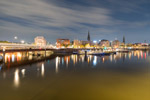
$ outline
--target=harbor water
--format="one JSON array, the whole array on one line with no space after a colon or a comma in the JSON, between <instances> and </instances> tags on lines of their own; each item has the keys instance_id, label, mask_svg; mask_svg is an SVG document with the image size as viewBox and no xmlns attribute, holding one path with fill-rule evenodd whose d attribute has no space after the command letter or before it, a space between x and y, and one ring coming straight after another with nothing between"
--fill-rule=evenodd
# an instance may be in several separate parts
<instances>
[{"instance_id":1,"label":"harbor water","mask_svg":"<svg viewBox=\"0 0 150 100\"><path fill-rule=\"evenodd\" d=\"M150 51L135 50L135 51L126 52L122 52L105 56L83 55L74 55L64 54L66 55L60 54L58 55L54 54L50 54L45 57L41 54L42 55L30 55L24 52L16 52L6 53L5 57L4 62L0 63L0 100L149 100L150 96Z\"/></svg>"}]
</instances>

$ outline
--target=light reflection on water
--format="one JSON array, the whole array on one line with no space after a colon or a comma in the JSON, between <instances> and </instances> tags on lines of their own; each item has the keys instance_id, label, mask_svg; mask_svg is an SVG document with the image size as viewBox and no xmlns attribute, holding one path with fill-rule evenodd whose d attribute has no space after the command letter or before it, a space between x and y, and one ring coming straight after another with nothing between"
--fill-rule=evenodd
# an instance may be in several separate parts
<instances>
[{"instance_id":1,"label":"light reflection on water","mask_svg":"<svg viewBox=\"0 0 150 100\"><path fill-rule=\"evenodd\" d=\"M109 64L112 63L118 63L122 61L123 63L126 59L126 62L132 62L134 60L138 61L143 60L150 60L146 58L148 57L149 59L149 51L145 51L135 50L137 51L132 51L128 53L120 53L114 54L107 56L98 56L86 55L88 56L82 55L69 55L59 56L55 57L55 72L58 73L60 68L58 67L63 67L65 68L72 67L72 65L76 66L77 65L83 64L87 64L92 67L92 66L99 67L99 65L107 63ZM14 65L11 67L17 66L18 63L26 62L26 59L30 59L34 57L30 55L27 55L28 58L26 58L25 54L18 52L16 53L7 53L5 56L5 67L3 68L10 68L11 65ZM41 70L41 76L44 76L45 72L45 63L40 64L40 70L38 66L37 71ZM26 69L23 69L19 72L21 72L23 77L25 77L25 73ZM49 63L52 61L48 60L46 63L50 64ZM2 63L1 66L3 67ZM35 56L34 59L36 58ZM32 63L31 61L30 63ZM52 63L54 63L53 61ZM1 69L2 71L2 68Z\"/></svg>"},{"instance_id":2,"label":"light reflection on water","mask_svg":"<svg viewBox=\"0 0 150 100\"><path fill-rule=\"evenodd\" d=\"M44 77L44 64L42 62L41 71L41 76Z\"/></svg>"},{"instance_id":3,"label":"light reflection on water","mask_svg":"<svg viewBox=\"0 0 150 100\"><path fill-rule=\"evenodd\" d=\"M25 73L26 69L22 69L21 72L23 77L25 77Z\"/></svg>"},{"instance_id":4,"label":"light reflection on water","mask_svg":"<svg viewBox=\"0 0 150 100\"><path fill-rule=\"evenodd\" d=\"M20 82L19 69L16 69L14 73L14 86L17 87L19 86Z\"/></svg>"},{"instance_id":5,"label":"light reflection on water","mask_svg":"<svg viewBox=\"0 0 150 100\"><path fill-rule=\"evenodd\" d=\"M56 94L52 91L60 91L63 95L67 89L72 97L74 94L80 92L76 89L78 89L84 93L85 91L87 97L96 97L100 99L105 98L105 99L108 97L100 97L99 94L104 94L109 96L114 99L124 97L129 100L133 96L124 96L122 93L127 94L128 91L130 95L140 90L146 92L140 96L145 96L144 100L149 96L145 94L149 92L148 90L150 85L150 75L149 71L150 63L150 51L142 51L138 50L136 51L132 51L128 53L121 53L113 54L108 56L76 55L63 55L51 56L47 59L42 60L37 62L28 62L37 59L30 55L25 56L25 53L9 53L5 56L5 60L6 64L4 69L1 69L0 74L0 84L1 82L0 88L5 87L5 91L0 90L0 93L3 94L3 99L6 97L4 93L7 93L7 89L13 91L14 88L7 87L8 85L12 86L12 82L14 87L23 94L25 89L27 89L32 92L25 94L29 97L33 97L29 94L36 95L37 92L31 90L33 89L40 92L42 87L46 90L40 94L49 97L54 95L60 96L60 94L56 92ZM24 63L18 67L15 63ZM15 99L18 97L10 96ZM137 96L136 100L141 97ZM125 87L123 92L122 89L123 87ZM98 91L94 94L93 93L94 91ZM142 92L140 92L135 95L138 95ZM131 87L134 89L130 91ZM18 93L11 93L16 95ZM63 96L62 99L67 97ZM50 93L51 95L47 94L46 93ZM117 90L113 92L112 90ZM81 95L78 94L77 97ZM61 87L66 87L64 88ZM24 98L19 98L22 99Z\"/></svg>"},{"instance_id":6,"label":"light reflection on water","mask_svg":"<svg viewBox=\"0 0 150 100\"><path fill-rule=\"evenodd\" d=\"M55 71L56 69L56 73L58 73L58 67L60 62L60 58L58 57L56 57L56 63L55 61L56 65L55 63L56 66Z\"/></svg>"}]
</instances>

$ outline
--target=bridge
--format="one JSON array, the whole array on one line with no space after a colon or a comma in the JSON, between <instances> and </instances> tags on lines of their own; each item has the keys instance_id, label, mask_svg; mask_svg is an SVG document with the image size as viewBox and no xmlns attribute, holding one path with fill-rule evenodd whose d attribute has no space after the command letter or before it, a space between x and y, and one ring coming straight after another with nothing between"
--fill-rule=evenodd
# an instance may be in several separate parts
<instances>
[{"instance_id":1,"label":"bridge","mask_svg":"<svg viewBox=\"0 0 150 100\"><path fill-rule=\"evenodd\" d=\"M24 44L10 43L0 43L0 53L4 52L2 51L9 52L27 52L32 51L30 52L35 51L52 51L56 53L59 53L61 52L64 53L62 52L71 53L75 51L82 50L101 50L101 48L77 48L79 49L71 48L61 48L57 49L59 48L54 48L54 46L53 45L39 46L32 44Z\"/></svg>"},{"instance_id":2,"label":"bridge","mask_svg":"<svg viewBox=\"0 0 150 100\"><path fill-rule=\"evenodd\" d=\"M36 55L38 59L39 55L40 57L44 57L45 58L52 54L72 54L73 52L77 52L81 50L85 51L92 50L100 50L102 49L90 48L81 48L77 49L73 48L54 48L51 46L38 46L31 44L19 44L11 43L13 44L7 43L9 44L5 43L0 43L0 56L2 56L3 60L3 65L5 61L5 59L8 57L12 57L10 56L16 54L18 56L27 56L25 57L34 56L36 59Z\"/></svg>"},{"instance_id":3,"label":"bridge","mask_svg":"<svg viewBox=\"0 0 150 100\"><path fill-rule=\"evenodd\" d=\"M2 48L9 49L27 49L31 48L32 49L45 48L51 48L55 47L52 45L40 46L33 44L28 44L14 43L0 43L0 49L4 49Z\"/></svg>"}]
</instances>

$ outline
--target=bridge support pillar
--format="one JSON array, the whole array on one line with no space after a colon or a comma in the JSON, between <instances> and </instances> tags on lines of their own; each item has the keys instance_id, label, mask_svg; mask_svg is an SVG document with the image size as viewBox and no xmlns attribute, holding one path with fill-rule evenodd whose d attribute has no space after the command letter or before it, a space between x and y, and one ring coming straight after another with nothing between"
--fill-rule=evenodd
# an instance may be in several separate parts
<instances>
[{"instance_id":1,"label":"bridge support pillar","mask_svg":"<svg viewBox=\"0 0 150 100\"><path fill-rule=\"evenodd\" d=\"M85 51L85 57L87 55L87 51Z\"/></svg>"}]
</instances>

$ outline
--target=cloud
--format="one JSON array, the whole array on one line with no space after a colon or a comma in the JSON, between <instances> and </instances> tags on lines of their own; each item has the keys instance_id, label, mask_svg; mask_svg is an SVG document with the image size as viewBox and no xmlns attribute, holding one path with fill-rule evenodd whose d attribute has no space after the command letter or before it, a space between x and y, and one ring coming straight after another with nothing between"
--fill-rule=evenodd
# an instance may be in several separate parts
<instances>
[{"instance_id":1,"label":"cloud","mask_svg":"<svg viewBox=\"0 0 150 100\"><path fill-rule=\"evenodd\" d=\"M10 17L15 17L25 20L31 21L36 24L47 25L58 27L63 26L63 27L72 25L76 25L80 23L80 22L85 23L103 25L108 25L112 23L111 18L109 15L111 13L108 9L93 7L85 7L77 6L77 8L84 9L86 9L86 11L83 11L75 10L50 4L51 3L47 4L48 3L41 1L43 0L4 0L0 3L3 5L5 5L4 7L0 7L1 10L2 8L1 13L2 13L6 14L4 15Z\"/></svg>"},{"instance_id":2,"label":"cloud","mask_svg":"<svg viewBox=\"0 0 150 100\"><path fill-rule=\"evenodd\" d=\"M21 31L26 34L29 32L30 33L34 30L30 31L28 31L32 28L33 29L42 30L43 32L47 31L45 32L51 31L49 32L54 32L55 29L59 29L60 31L58 32L65 30L66 28L66 31L72 33L68 28L74 28L74 30L78 30L80 27L87 28L89 27L88 24L99 25L110 25L113 23L111 17L108 15L112 13L107 9L95 7L77 6L78 9L86 9L86 11L83 11L71 9L54 5L50 4L52 3L47 3L41 0L2 0L0 3L0 4L4 6L0 6L1 11L0 12L2 15L0 16L0 20L3 20L5 24L5 27L9 27L8 29L17 32ZM5 29L4 26L0 28L6 31L6 28ZM17 25L19 25L18 29L17 26ZM57 32L57 31L55 33L59 34Z\"/></svg>"},{"instance_id":3,"label":"cloud","mask_svg":"<svg viewBox=\"0 0 150 100\"><path fill-rule=\"evenodd\" d=\"M89 30L93 31L93 36L96 36L93 38L97 38L98 34L100 34L99 36L110 34L114 34L116 32L121 31L118 29L117 31L116 27L122 27L126 26L126 28L129 27L133 26L138 27L145 26L149 24L149 22L142 21L142 23L138 21L133 23L129 22L131 21L121 20L116 18L117 15L113 16L115 10L116 12L119 7L122 11L132 12L137 10L135 9L141 9L139 5L141 3L137 2L132 2L120 0L122 1L120 2L117 0L105 0L100 2L99 0L94 0L94 2L90 0L75 0L77 1L71 0L19 0L1 0L0 3L0 23L1 35L0 39L7 38L11 40L14 35L19 35L20 37L23 36L29 40L26 41L33 41L33 38L38 35L44 35L47 39L49 41L55 41L56 38L68 38L73 39L75 38L86 39L87 31ZM111 9L112 5L113 5L117 6L113 9ZM104 1L108 2L107 3L106 5ZM110 7L107 6L111 3ZM126 4L125 6L122 4ZM10 34L12 34L12 38L11 36Z\"/></svg>"}]
</instances>

